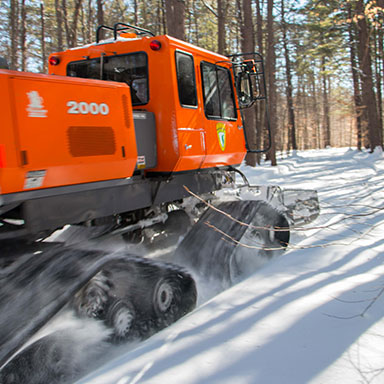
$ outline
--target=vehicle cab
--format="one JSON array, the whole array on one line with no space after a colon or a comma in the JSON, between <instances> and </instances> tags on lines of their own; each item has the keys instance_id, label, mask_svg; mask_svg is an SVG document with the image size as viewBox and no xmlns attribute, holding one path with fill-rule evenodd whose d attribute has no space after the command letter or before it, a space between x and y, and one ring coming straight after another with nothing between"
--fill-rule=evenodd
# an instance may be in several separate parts
<instances>
[{"instance_id":1,"label":"vehicle cab","mask_svg":"<svg viewBox=\"0 0 384 384\"><path fill-rule=\"evenodd\" d=\"M124 83L130 88L135 125L138 150L138 168L161 173L179 172L240 164L246 155L246 148L242 122L234 85L235 81L231 62L228 58L197 47L169 36L153 36L147 31L136 28L135 33L127 32L126 24L118 23L112 28L103 26L99 28L96 43L82 47L52 54L49 59L49 74L113 81ZM113 30L114 38L99 41L99 35L105 29ZM78 108L82 100L74 100L73 108Z\"/></svg>"}]
</instances>

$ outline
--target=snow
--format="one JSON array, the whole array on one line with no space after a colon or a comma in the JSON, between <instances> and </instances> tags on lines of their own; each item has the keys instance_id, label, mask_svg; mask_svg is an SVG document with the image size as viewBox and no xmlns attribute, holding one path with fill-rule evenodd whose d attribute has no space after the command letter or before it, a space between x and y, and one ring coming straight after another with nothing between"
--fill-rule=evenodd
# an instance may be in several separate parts
<instances>
[{"instance_id":1,"label":"snow","mask_svg":"<svg viewBox=\"0 0 384 384\"><path fill-rule=\"evenodd\" d=\"M78 383L88 384L163 383L269 383L382 383L384 379L384 240L382 235L384 228L384 157L382 151L376 151L372 154L344 148L330 149L325 150L298 152L280 159L277 168L267 164L254 168L242 166L242 170L253 184L271 184L289 188L310 188L318 191L322 211L318 219L303 230L292 231L291 245L284 255L271 261L247 279L207 301L173 325L135 347L120 348L117 356ZM208 289L202 285L199 289Z\"/></svg>"}]
</instances>

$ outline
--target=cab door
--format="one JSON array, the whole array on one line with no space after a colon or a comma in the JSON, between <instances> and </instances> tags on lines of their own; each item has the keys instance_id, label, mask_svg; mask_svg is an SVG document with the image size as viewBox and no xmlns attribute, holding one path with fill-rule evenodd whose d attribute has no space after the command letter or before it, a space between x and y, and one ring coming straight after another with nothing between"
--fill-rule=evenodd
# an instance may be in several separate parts
<instances>
[{"instance_id":1,"label":"cab door","mask_svg":"<svg viewBox=\"0 0 384 384\"><path fill-rule=\"evenodd\" d=\"M175 57L177 81L177 93L179 101L175 107L176 112L177 130L177 138L178 142L179 158L174 170L175 172L199 169L204 161L206 153L205 140L205 134L201 110L198 103L196 84L195 61L192 54L179 50L175 50Z\"/></svg>"},{"instance_id":2,"label":"cab door","mask_svg":"<svg viewBox=\"0 0 384 384\"><path fill-rule=\"evenodd\" d=\"M207 168L229 165L236 165L241 163L246 153L245 143L241 118L237 108L234 91L232 75L228 67L203 60L200 64L204 105L204 127L206 134L206 155L202 167Z\"/></svg>"}]
</instances>

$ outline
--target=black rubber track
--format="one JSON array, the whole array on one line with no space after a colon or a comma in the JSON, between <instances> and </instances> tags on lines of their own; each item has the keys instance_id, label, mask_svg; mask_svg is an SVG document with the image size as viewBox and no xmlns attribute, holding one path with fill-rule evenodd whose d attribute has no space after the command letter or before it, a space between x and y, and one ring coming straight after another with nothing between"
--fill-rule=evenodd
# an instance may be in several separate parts
<instances>
[{"instance_id":1,"label":"black rubber track","mask_svg":"<svg viewBox=\"0 0 384 384\"><path fill-rule=\"evenodd\" d=\"M90 313L90 316L104 321L108 327L108 310L119 300L128 302L134 308L135 318L129 333L125 339L143 339L174 322L194 308L196 301L196 289L194 281L184 269L171 264L161 263L123 253L107 254L101 251L56 248L39 254L26 255L0 271L0 367L37 331L66 305L72 305L82 316L87 312L80 309L88 304L85 289L96 278L101 274L107 276L106 292L107 300L98 313ZM167 285L163 286L172 288L171 300L164 296L165 303L160 303L160 312L155 298L162 299L166 292L156 296L159 282L167 281ZM3 373L8 370L5 366Z\"/></svg>"},{"instance_id":2,"label":"black rubber track","mask_svg":"<svg viewBox=\"0 0 384 384\"><path fill-rule=\"evenodd\" d=\"M175 260L178 263L194 270L206 280L213 279L221 281L224 288L232 284L230 267L232 255L240 245L235 243L241 241L248 227L235 221L231 217L244 223L266 228L258 229L266 249L261 251L264 257L270 257L283 251L289 242L289 225L284 215L265 202L251 200L223 202L217 205L217 209L229 215L229 217L212 208L208 208L199 220L191 229L177 248ZM283 230L271 233L267 228ZM274 248L280 248L280 250L269 250ZM207 225L213 225L217 230Z\"/></svg>"}]
</instances>

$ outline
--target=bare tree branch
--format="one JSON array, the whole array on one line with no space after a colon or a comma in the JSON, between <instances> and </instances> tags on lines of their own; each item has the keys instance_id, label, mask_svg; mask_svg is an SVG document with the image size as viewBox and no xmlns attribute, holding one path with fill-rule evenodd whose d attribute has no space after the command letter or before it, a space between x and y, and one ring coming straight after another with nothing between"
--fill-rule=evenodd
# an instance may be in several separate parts
<instances>
[{"instance_id":1,"label":"bare tree branch","mask_svg":"<svg viewBox=\"0 0 384 384\"><path fill-rule=\"evenodd\" d=\"M218 18L218 15L216 11L208 4L207 4L205 0L201 0L203 4L214 16Z\"/></svg>"}]
</instances>

